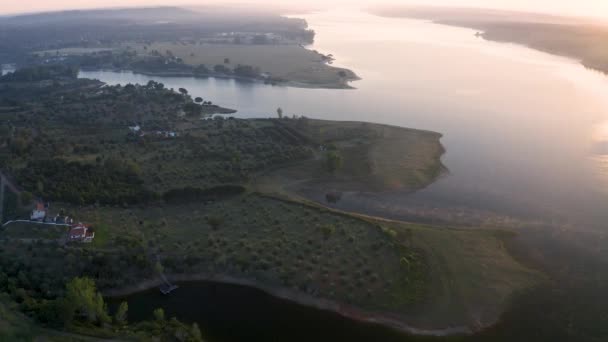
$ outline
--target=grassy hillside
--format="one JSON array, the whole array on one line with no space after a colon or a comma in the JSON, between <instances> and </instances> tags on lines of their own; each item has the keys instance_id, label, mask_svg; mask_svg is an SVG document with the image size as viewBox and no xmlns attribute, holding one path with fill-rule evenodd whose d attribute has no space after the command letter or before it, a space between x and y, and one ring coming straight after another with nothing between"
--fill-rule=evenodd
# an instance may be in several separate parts
<instances>
[{"instance_id":1,"label":"grassy hillside","mask_svg":"<svg viewBox=\"0 0 608 342\"><path fill-rule=\"evenodd\" d=\"M284 127L316 147L314 157L306 161L273 170L254 180L257 186L266 191L284 191L306 196L323 195L348 191L363 192L379 192L395 190L410 191L417 190L430 184L447 169L441 164L440 158L444 151L439 141L441 135L436 133L383 125L357 122L342 122L315 120L296 121L288 120L279 123ZM331 157L338 159L335 165L329 165Z\"/></svg>"},{"instance_id":2,"label":"grassy hillside","mask_svg":"<svg viewBox=\"0 0 608 342\"><path fill-rule=\"evenodd\" d=\"M118 240L131 237L147 247L148 253L160 255L165 273L184 276L223 275L248 280L254 279L265 288L287 289L319 298L352 305L370 312L400 317L404 322L429 329L459 326L485 326L496 321L514 295L537 284L543 279L541 275L519 264L507 251L505 244L512 236L508 233L497 231L460 230L357 218L318 207L256 194L246 194L227 200L208 204L197 203L132 210L105 209L84 211L87 220L102 228L107 238L93 246L102 250L115 245Z\"/></svg>"}]
</instances>

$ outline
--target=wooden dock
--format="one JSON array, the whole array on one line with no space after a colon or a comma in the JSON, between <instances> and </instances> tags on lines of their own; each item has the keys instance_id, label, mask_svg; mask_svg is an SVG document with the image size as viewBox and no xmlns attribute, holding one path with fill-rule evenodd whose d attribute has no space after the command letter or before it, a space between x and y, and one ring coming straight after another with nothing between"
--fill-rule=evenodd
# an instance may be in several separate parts
<instances>
[{"instance_id":1,"label":"wooden dock","mask_svg":"<svg viewBox=\"0 0 608 342\"><path fill-rule=\"evenodd\" d=\"M162 294L167 295L174 291L174 290L178 289L178 286L173 284L169 281L161 270L160 274L159 274L164 283L165 284L161 285L159 289ZM159 255L156 255L156 259L159 264L161 262L160 257Z\"/></svg>"},{"instance_id":2,"label":"wooden dock","mask_svg":"<svg viewBox=\"0 0 608 342\"><path fill-rule=\"evenodd\" d=\"M173 291L179 288L179 286L168 283L163 285L159 288L161 293L165 295L167 295L171 293Z\"/></svg>"}]
</instances>

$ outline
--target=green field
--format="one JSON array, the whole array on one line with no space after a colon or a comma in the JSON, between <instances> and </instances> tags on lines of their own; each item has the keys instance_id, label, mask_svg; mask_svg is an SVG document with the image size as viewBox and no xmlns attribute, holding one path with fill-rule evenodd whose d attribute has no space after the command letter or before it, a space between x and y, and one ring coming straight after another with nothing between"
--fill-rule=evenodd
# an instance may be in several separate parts
<instances>
[{"instance_id":1,"label":"green field","mask_svg":"<svg viewBox=\"0 0 608 342\"><path fill-rule=\"evenodd\" d=\"M217 65L222 65L232 70L239 65L251 66L275 80L279 80L291 86L319 88L349 88L348 82L357 79L355 73L348 69L335 67L327 64L321 54L293 44L267 45L186 43L182 42L158 42L147 44L127 42L113 48L67 48L37 52L36 55L41 57L46 56L52 57L57 55L70 56L96 55L101 52L113 52L116 56L136 52L136 57L129 57L134 60L144 60L156 57L150 53L154 51L162 55L170 53L170 56L180 58L185 65L193 67L204 65L211 70ZM178 72L167 66L165 69L144 70L135 70L141 72L157 74L173 74L188 73L184 71Z\"/></svg>"},{"instance_id":2,"label":"green field","mask_svg":"<svg viewBox=\"0 0 608 342\"><path fill-rule=\"evenodd\" d=\"M273 77L286 80L292 85L331 88L340 88L346 86L346 80L356 77L353 72L347 69L334 67L326 64L320 54L296 45L238 45L232 44L228 45L214 44L183 44L166 42L168 43L153 43L147 46L147 50L142 49L144 45L128 45L143 55L154 50L161 52L171 51L174 56L182 58L186 64L197 66L203 64L211 67L225 64L225 59L229 59L230 63L226 67L233 67L237 65L250 65L258 68L264 73L268 73ZM344 78L339 75L340 70L346 72L348 77Z\"/></svg>"}]
</instances>

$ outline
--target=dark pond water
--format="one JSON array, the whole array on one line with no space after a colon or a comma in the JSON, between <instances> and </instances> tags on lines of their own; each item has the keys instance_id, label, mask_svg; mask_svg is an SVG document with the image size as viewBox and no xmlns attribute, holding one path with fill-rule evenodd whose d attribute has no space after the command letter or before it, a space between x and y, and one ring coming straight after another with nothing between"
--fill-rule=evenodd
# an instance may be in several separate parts
<instances>
[{"instance_id":1,"label":"dark pond water","mask_svg":"<svg viewBox=\"0 0 608 342\"><path fill-rule=\"evenodd\" d=\"M211 341L235 342L240 341L393 341L410 341L417 340L390 329L375 325L358 323L333 313L309 308L276 298L256 289L248 287L207 282L180 283L180 288L168 296L162 295L158 289L143 292L126 298L129 305L129 319L133 321L154 319L152 313L155 308L163 307L166 317L175 316L186 322L197 322L207 338ZM110 302L111 310L118 306L123 299L112 299Z\"/></svg>"}]
</instances>

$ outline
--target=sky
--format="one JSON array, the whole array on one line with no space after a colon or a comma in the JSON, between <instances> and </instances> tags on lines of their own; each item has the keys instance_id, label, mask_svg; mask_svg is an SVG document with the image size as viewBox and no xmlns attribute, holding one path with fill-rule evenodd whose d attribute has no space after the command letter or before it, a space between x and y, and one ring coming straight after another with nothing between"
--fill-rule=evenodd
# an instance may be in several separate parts
<instances>
[{"instance_id":1,"label":"sky","mask_svg":"<svg viewBox=\"0 0 608 342\"><path fill-rule=\"evenodd\" d=\"M402 4L410 5L415 4L477 7L544 12L578 16L589 16L600 17L608 19L608 0L425 0L298 0L33 0L25 1L1 0L0 14L9 14L27 12L36 12L50 10L56 10L104 7L152 6L167 5L184 5L195 4L202 5L216 3L231 3L238 2L258 5L262 3L274 4L297 3L304 5L309 4L329 7L351 6L355 5L363 7L370 6L376 6L381 3Z\"/></svg>"}]
</instances>

